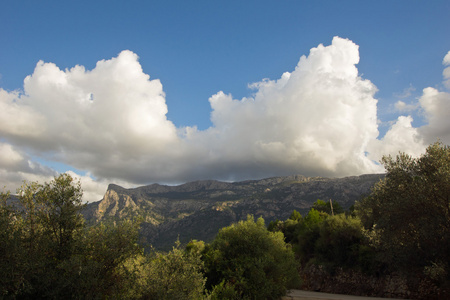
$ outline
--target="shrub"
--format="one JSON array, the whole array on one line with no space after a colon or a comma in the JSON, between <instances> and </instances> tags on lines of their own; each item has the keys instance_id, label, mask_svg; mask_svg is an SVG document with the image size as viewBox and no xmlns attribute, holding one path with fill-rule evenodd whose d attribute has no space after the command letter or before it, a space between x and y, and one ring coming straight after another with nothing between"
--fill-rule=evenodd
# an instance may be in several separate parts
<instances>
[{"instance_id":1,"label":"shrub","mask_svg":"<svg viewBox=\"0 0 450 300\"><path fill-rule=\"evenodd\" d=\"M290 246L284 242L284 238L282 232L269 232L264 225L264 221L261 217L255 222L253 216L248 216L246 221L241 221L228 227L222 228L212 243L206 247L203 253L206 268L207 288L211 290L218 285L213 293L219 293L230 295L238 295L242 299L277 299L286 293L286 289L295 287L299 284L299 280L295 258Z\"/></svg>"},{"instance_id":2,"label":"shrub","mask_svg":"<svg viewBox=\"0 0 450 300\"><path fill-rule=\"evenodd\" d=\"M338 267L349 268L354 268L358 266L360 261L360 249L364 243L363 227L359 218L346 216L343 214L340 215L332 216L323 221L319 226L319 236L316 242L315 249L317 260L324 264L332 268Z\"/></svg>"},{"instance_id":3,"label":"shrub","mask_svg":"<svg viewBox=\"0 0 450 300\"><path fill-rule=\"evenodd\" d=\"M374 188L371 195L356 205L356 212L361 218L365 227L379 238L379 249L382 253L381 259L395 270L401 269L408 273L419 271L435 262L450 262L450 208L449 204L450 194L450 147L440 143L436 143L429 146L421 157L417 158L401 153L395 158L388 156L383 157L382 162L387 172L384 180L379 182Z\"/></svg>"},{"instance_id":4,"label":"shrub","mask_svg":"<svg viewBox=\"0 0 450 300\"><path fill-rule=\"evenodd\" d=\"M203 296L205 280L203 276L203 263L200 258L200 253L196 251L185 251L179 248L179 242L169 253L157 253L145 266L145 275L147 279L146 285L146 289L143 294L143 299L202 299Z\"/></svg>"}]
</instances>

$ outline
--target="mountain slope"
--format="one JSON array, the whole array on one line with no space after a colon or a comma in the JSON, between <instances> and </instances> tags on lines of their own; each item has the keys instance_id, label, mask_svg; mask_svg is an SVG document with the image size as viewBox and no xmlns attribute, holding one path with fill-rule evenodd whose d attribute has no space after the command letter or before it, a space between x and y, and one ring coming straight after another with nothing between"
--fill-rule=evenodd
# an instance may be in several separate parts
<instances>
[{"instance_id":1,"label":"mountain slope","mask_svg":"<svg viewBox=\"0 0 450 300\"><path fill-rule=\"evenodd\" d=\"M179 238L180 242L185 243L192 239L210 241L221 228L239 220L245 219L247 214L251 214L257 217L262 216L267 222L277 219L283 220L287 219L294 209L305 215L314 202L318 199L337 201L344 208L349 208L354 202L370 192L370 188L385 175L379 174L340 178L307 177L299 175L230 183L211 180L191 182L177 186L169 186L154 184L131 189L127 189L111 184L108 188L103 199L87 206L83 213L89 223L116 220L138 216L142 217L144 221L141 230L142 239L151 244L157 249L167 250L173 246L175 240Z\"/></svg>"}]
</instances>

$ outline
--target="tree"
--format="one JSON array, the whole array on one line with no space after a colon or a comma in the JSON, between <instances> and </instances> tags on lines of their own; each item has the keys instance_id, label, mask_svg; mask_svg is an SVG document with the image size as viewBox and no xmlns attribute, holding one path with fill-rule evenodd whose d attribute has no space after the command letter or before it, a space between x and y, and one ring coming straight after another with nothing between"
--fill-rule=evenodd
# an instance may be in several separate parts
<instances>
[{"instance_id":1,"label":"tree","mask_svg":"<svg viewBox=\"0 0 450 300\"><path fill-rule=\"evenodd\" d=\"M300 213L296 210L294 210L291 214L289 218L290 219L295 221L299 221L302 220L302 217Z\"/></svg>"},{"instance_id":2,"label":"tree","mask_svg":"<svg viewBox=\"0 0 450 300\"><path fill-rule=\"evenodd\" d=\"M389 265L407 270L413 268L422 268L436 264L447 269L450 258L450 147L441 143L434 143L427 148L425 154L418 158L414 158L401 152L395 159L390 156L383 156L382 162L386 170L386 177L374 187L371 195L356 205L356 212L361 218L365 227L375 233L378 239L378 245L383 254L382 260Z\"/></svg>"},{"instance_id":3,"label":"tree","mask_svg":"<svg viewBox=\"0 0 450 300\"><path fill-rule=\"evenodd\" d=\"M2 201L1 216L1 224L5 249L2 250L8 263L2 270L9 270L7 274L10 279L9 286L3 287L3 293L18 295L31 298L54 297L62 287L58 285L58 281L62 278L59 266L63 261L74 253L75 234L80 233L83 226L83 222L80 212L82 207L81 200L82 193L80 185L74 183L72 178L66 174L62 174L49 183L41 185L34 182L30 183L25 182L18 191L17 200L10 200L14 204L8 205L6 201Z\"/></svg>"},{"instance_id":4,"label":"tree","mask_svg":"<svg viewBox=\"0 0 450 300\"><path fill-rule=\"evenodd\" d=\"M295 231L295 238L290 242L293 244L296 255L299 257L301 263L305 264L306 263L315 256L315 246L316 242L320 235L319 229L322 222L330 216L327 213L318 211L313 208L311 208L307 215L304 219L297 227Z\"/></svg>"},{"instance_id":5,"label":"tree","mask_svg":"<svg viewBox=\"0 0 450 300\"><path fill-rule=\"evenodd\" d=\"M367 261L362 261L366 257L361 257L361 254L364 253L366 244L363 227L359 218L345 215L346 214L339 214L325 219L319 226L319 235L317 240L315 243L315 255L318 262L327 266L332 270L337 267L348 268L357 268L363 264L367 264Z\"/></svg>"},{"instance_id":6,"label":"tree","mask_svg":"<svg viewBox=\"0 0 450 300\"><path fill-rule=\"evenodd\" d=\"M74 183L74 179L68 174L61 174L49 183L45 183L36 194L36 202L40 207L37 215L44 229L44 233L52 244L53 250L57 259L62 259L71 255L74 250L73 248L76 235L80 235L84 224L84 220L80 212L84 206L82 202L82 193L80 181Z\"/></svg>"},{"instance_id":7,"label":"tree","mask_svg":"<svg viewBox=\"0 0 450 300\"><path fill-rule=\"evenodd\" d=\"M24 276L26 272L24 256L25 258L26 256L23 240L23 221L13 205L8 204L8 200L10 196L9 192L2 192L0 195L0 275L0 298L15 298L24 284Z\"/></svg>"},{"instance_id":8,"label":"tree","mask_svg":"<svg viewBox=\"0 0 450 300\"><path fill-rule=\"evenodd\" d=\"M268 231L275 232L279 231L283 233L286 243L290 243L296 239L296 235L299 227L301 227L304 221L301 215L298 211L294 210L286 221L279 221L278 219L270 222L267 228Z\"/></svg>"},{"instance_id":9,"label":"tree","mask_svg":"<svg viewBox=\"0 0 450 300\"><path fill-rule=\"evenodd\" d=\"M339 214L344 212L344 211L338 202L334 201L333 203L330 199L329 203L319 199L313 204L312 208L318 211L323 212L324 212L330 215L335 214Z\"/></svg>"},{"instance_id":10,"label":"tree","mask_svg":"<svg viewBox=\"0 0 450 300\"><path fill-rule=\"evenodd\" d=\"M139 222L125 221L118 224L101 224L86 229L81 213L82 205L82 190L79 182L75 182L71 176L63 173L50 182L43 185L25 182L18 192L18 196L12 200L9 193L0 193L0 298L39 299L96 299L111 298L115 299L138 298L143 293L138 278L143 259L142 250L137 243L138 239Z\"/></svg>"},{"instance_id":11,"label":"tree","mask_svg":"<svg viewBox=\"0 0 450 300\"><path fill-rule=\"evenodd\" d=\"M287 288L296 287L299 281L294 255L289 245L284 242L284 238L282 232L269 232L265 226L264 221L261 217L255 222L253 216L248 216L246 221L242 221L221 229L211 244L206 246L203 255L205 263L207 282L207 288L211 290L217 287L213 293L220 293L222 299L227 295L232 298L241 297L238 299L277 299L286 293Z\"/></svg>"},{"instance_id":12,"label":"tree","mask_svg":"<svg viewBox=\"0 0 450 300\"><path fill-rule=\"evenodd\" d=\"M142 267L145 261L141 247L137 244L140 224L139 220L124 220L123 222L106 224L101 223L95 226L86 229L81 239L78 243L80 250L62 263L59 267L64 271L65 289L80 298L102 299L106 298L121 299L140 295L144 284L140 282Z\"/></svg>"},{"instance_id":13,"label":"tree","mask_svg":"<svg viewBox=\"0 0 450 300\"><path fill-rule=\"evenodd\" d=\"M145 267L145 275L146 279L145 286L145 290L143 294L143 299L200 299L204 298L204 290L205 280L203 276L203 262L200 257L201 257L198 246L201 247L201 242L195 242L191 243L189 250L181 250L179 241L174 249L167 253L156 253L154 257L150 257L149 261Z\"/></svg>"}]
</instances>

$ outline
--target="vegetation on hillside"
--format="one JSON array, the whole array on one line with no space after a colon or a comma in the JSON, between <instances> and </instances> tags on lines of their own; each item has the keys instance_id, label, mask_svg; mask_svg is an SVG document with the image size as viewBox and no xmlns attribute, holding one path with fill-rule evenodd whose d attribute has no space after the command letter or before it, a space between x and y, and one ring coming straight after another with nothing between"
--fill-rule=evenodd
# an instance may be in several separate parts
<instances>
[{"instance_id":1,"label":"vegetation on hillside","mask_svg":"<svg viewBox=\"0 0 450 300\"><path fill-rule=\"evenodd\" d=\"M332 215L330 203L318 200L304 218L294 212L288 220L272 222L267 229L274 231L281 231L292 246L303 268L314 265L324 268L331 277L339 271L345 270L348 274L356 272L382 278L397 274L411 284L410 289L422 288L418 282L424 282L432 288L423 292L429 297L443 298L448 297L450 274L450 147L436 142L428 147L425 154L417 159L402 153L395 158L387 155L381 160L386 169L386 178L375 185L370 195L357 203L351 211ZM418 297L424 296L418 291L414 291Z\"/></svg>"},{"instance_id":2,"label":"vegetation on hillside","mask_svg":"<svg viewBox=\"0 0 450 300\"><path fill-rule=\"evenodd\" d=\"M207 288L211 290L217 299L225 299L231 294L233 299L277 299L284 295L288 288L294 288L299 286L299 277L294 254L289 245L285 243L282 232L269 232L266 228L264 221L261 217L255 222L253 216L248 216L247 221L241 221L228 227L221 229L211 244L207 245L202 253L205 264L205 273L207 280Z\"/></svg>"},{"instance_id":3,"label":"vegetation on hillside","mask_svg":"<svg viewBox=\"0 0 450 300\"><path fill-rule=\"evenodd\" d=\"M304 217L295 210L287 220L271 222L266 229L264 219L251 217L221 229L212 242L192 241L184 247L177 243L170 252L144 251L144 245L138 244L140 219L103 223L87 226L82 216L81 184L65 173L44 184L25 183L18 192L19 203L9 201L9 193L0 193L0 298L9 299L203 299L279 299L289 288L297 288L309 273L302 271L317 265L331 278L340 272L356 273L383 279L397 273L411 281L411 289L423 288L417 280L424 280L434 288L427 290L427 298L446 298L450 279L450 147L437 143L429 146L423 156L416 159L401 153L395 158L388 156L381 160L387 171L385 179L376 184L371 194L345 213L337 202L317 200Z\"/></svg>"}]
</instances>

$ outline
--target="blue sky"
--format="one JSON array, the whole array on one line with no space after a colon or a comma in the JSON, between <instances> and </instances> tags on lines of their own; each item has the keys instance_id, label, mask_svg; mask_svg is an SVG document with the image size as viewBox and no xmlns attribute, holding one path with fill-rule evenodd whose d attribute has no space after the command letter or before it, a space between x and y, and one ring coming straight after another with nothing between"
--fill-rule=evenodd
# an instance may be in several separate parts
<instances>
[{"instance_id":1,"label":"blue sky","mask_svg":"<svg viewBox=\"0 0 450 300\"><path fill-rule=\"evenodd\" d=\"M56 65L63 72L77 65L84 66L86 73L94 69L98 61L115 59L123 50L129 50L139 57L138 61L143 73L161 81L167 115L162 112L179 136L183 128L196 128L195 137L183 137L196 145L206 145L202 155L218 151L208 147L209 143L214 143L209 136L226 136L222 123L233 122L231 117L221 117L225 110L219 111L219 104L214 110L209 99L220 91L238 101L245 97L253 98L260 90L250 89L248 85L267 78L276 81L286 72L293 73L301 56L308 57L312 48L331 45L335 35L358 45L359 62L356 66L360 79L371 81L378 91L372 96L376 101L376 124L379 135L371 134L380 142L400 116L411 116L411 127L429 133L432 127L442 134L433 136L445 141L448 131L445 124L436 120L418 99L425 98L424 89L430 87L442 93L449 93L443 82L444 58L450 49L450 1L444 1L9 1L0 3L0 88L4 90L4 105L20 104L46 115L53 108L57 114L58 105L34 105L42 100L31 92L24 92L24 79L33 73L39 61ZM208 165L186 165L182 172L160 172L174 167L167 163L147 172L155 174L142 176L144 171L123 170L120 174L106 166L108 162L92 168L85 157L98 155L99 148L89 150L87 146L79 148L85 160L69 155L71 144L56 134L52 141L59 140L49 147L11 129L0 132L4 153L17 154L17 160L10 162L4 157L4 170L0 176L6 184L13 185L16 179L41 179L55 171L72 170L90 178L93 191L103 189L106 181L113 181L130 186L154 182L174 183L210 177L229 180L295 173L309 175L340 176L372 170L368 168L341 167L345 158L331 162L317 162L324 167L317 169L300 164L296 167L290 167L293 163L274 160L264 167L259 159L245 166L248 170L257 165L251 173L233 167L256 155L254 151L238 158L222 153L218 156L228 159ZM124 150L134 146L133 142L124 147L117 138L114 144L120 149L110 154L127 157L142 164L153 164L141 154L155 149L150 146L131 155ZM362 153L402 149L401 145L373 146L368 150L365 144L341 152L354 153L358 148ZM39 169L28 170L10 167L18 161L39 164ZM188 154L173 154L183 162L195 156L191 148ZM234 139L219 138L226 146L235 141L240 132L232 135ZM411 147L412 154L429 141L424 137L422 142ZM265 142L280 143L287 147L285 141L263 137ZM234 150L244 153L262 140L255 141L252 147ZM220 168L221 172L212 172L221 164L229 166ZM216 111L216 124L211 119L212 111ZM125 106L132 105L124 100L116 99ZM53 126L64 126L69 124L56 122ZM229 128L238 128L241 120ZM154 137L152 144L162 145ZM401 110L398 101L402 101L405 109ZM86 120L86 115L80 114L79 119ZM98 136L106 134L99 129ZM132 63L131 56L124 60ZM166 161L178 161L172 157ZM306 159L299 155L298 160ZM376 160L375 154L370 160Z\"/></svg>"}]
</instances>

